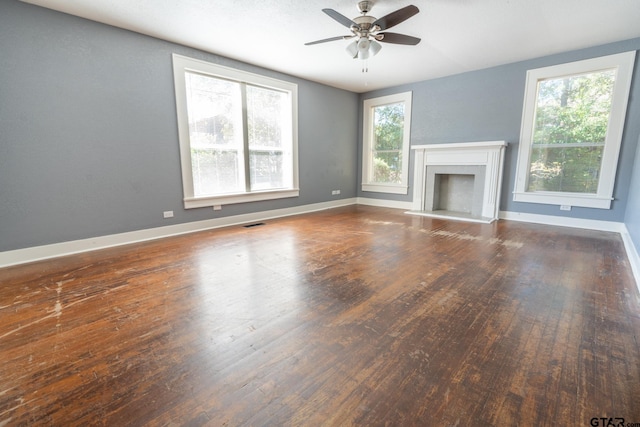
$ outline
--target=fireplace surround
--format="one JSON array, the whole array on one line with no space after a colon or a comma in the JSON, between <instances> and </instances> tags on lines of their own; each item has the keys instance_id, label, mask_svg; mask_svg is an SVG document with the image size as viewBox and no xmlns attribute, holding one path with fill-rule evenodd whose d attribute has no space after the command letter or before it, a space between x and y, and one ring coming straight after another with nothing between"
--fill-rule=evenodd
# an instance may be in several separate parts
<instances>
[{"instance_id":1,"label":"fireplace surround","mask_svg":"<svg viewBox=\"0 0 640 427\"><path fill-rule=\"evenodd\" d=\"M490 223L498 219L505 149L508 144L504 141L489 141L487 142L476 142L421 145L412 146L414 153L414 189L412 210L406 213L411 214L487 223Z\"/></svg>"}]
</instances>

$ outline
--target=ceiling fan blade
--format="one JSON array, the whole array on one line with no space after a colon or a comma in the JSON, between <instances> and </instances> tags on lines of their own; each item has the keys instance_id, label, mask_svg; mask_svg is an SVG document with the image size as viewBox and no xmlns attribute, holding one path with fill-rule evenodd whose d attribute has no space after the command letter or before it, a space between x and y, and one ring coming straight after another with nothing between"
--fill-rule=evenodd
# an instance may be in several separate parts
<instances>
[{"instance_id":1,"label":"ceiling fan blade","mask_svg":"<svg viewBox=\"0 0 640 427\"><path fill-rule=\"evenodd\" d=\"M322 11L335 20L341 24L348 28L350 28L353 26L358 26L355 22L345 16L334 10L329 8L324 8L326 9L322 9Z\"/></svg>"},{"instance_id":2,"label":"ceiling fan blade","mask_svg":"<svg viewBox=\"0 0 640 427\"><path fill-rule=\"evenodd\" d=\"M409 5L385 16L376 20L372 25L378 25L380 28L380 30L385 30L399 24L413 16L419 12L419 9L413 5Z\"/></svg>"},{"instance_id":3,"label":"ceiling fan blade","mask_svg":"<svg viewBox=\"0 0 640 427\"><path fill-rule=\"evenodd\" d=\"M415 37L396 33L386 32L384 33L379 33L376 35L376 39L381 42L396 44L409 45L417 45L422 39ZM380 35L384 36L381 38L379 38Z\"/></svg>"},{"instance_id":4,"label":"ceiling fan blade","mask_svg":"<svg viewBox=\"0 0 640 427\"><path fill-rule=\"evenodd\" d=\"M343 36L339 36L323 39L305 43L305 45L313 45L332 41L349 39L355 37L354 35L347 35Z\"/></svg>"}]
</instances>

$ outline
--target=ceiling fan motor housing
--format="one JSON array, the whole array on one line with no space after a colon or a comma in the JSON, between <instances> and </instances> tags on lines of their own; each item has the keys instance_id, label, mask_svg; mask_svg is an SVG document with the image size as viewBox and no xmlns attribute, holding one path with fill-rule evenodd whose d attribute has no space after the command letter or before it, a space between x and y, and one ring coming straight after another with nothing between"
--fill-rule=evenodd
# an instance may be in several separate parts
<instances>
[{"instance_id":1,"label":"ceiling fan motor housing","mask_svg":"<svg viewBox=\"0 0 640 427\"><path fill-rule=\"evenodd\" d=\"M372 25L376 20L376 18L368 15L364 15L354 18L353 20L357 25L356 29L352 27L352 31L353 31L362 37L362 36L366 37L370 32L374 32L380 28Z\"/></svg>"}]
</instances>

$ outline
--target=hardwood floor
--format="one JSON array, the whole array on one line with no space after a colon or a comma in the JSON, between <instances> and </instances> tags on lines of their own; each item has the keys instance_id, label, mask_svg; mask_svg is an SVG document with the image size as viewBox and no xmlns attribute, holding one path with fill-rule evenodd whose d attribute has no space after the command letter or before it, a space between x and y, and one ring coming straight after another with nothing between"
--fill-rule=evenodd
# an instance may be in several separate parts
<instances>
[{"instance_id":1,"label":"hardwood floor","mask_svg":"<svg viewBox=\"0 0 640 427\"><path fill-rule=\"evenodd\" d=\"M408 216L397 210L362 206L353 206L264 222L264 226L227 228L0 269L0 427L25 425L276 426L429 426L594 426L592 418L624 418L624 423L640 423L640 299L622 243L618 234L502 221L489 225Z\"/></svg>"}]
</instances>

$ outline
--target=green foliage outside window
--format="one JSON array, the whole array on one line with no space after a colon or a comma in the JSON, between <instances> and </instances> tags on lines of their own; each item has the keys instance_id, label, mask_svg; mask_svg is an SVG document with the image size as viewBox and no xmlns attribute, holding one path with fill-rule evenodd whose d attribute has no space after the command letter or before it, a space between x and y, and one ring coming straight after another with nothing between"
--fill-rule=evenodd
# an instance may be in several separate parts
<instances>
[{"instance_id":1,"label":"green foliage outside window","mask_svg":"<svg viewBox=\"0 0 640 427\"><path fill-rule=\"evenodd\" d=\"M374 112L374 182L381 183L402 183L402 155L404 123L404 103L398 103L375 107Z\"/></svg>"},{"instance_id":2,"label":"green foliage outside window","mask_svg":"<svg viewBox=\"0 0 640 427\"><path fill-rule=\"evenodd\" d=\"M538 91L529 174L528 191L550 191L584 193L596 193L597 189L612 100L612 95L615 79L615 73L612 69L593 73L541 81L538 84Z\"/></svg>"}]
</instances>

